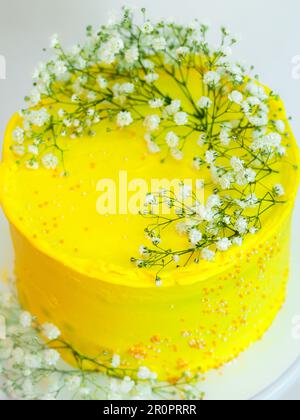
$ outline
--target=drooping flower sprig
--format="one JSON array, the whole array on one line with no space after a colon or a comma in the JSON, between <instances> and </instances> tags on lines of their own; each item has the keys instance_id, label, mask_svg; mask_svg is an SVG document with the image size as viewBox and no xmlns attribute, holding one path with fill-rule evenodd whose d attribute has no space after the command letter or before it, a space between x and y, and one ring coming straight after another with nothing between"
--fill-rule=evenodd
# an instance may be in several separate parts
<instances>
[{"instance_id":1,"label":"drooping flower sprig","mask_svg":"<svg viewBox=\"0 0 300 420\"><path fill-rule=\"evenodd\" d=\"M232 48L237 41L226 28L221 28L220 47L212 48L208 41L208 26L196 20L189 25L182 25L172 22L151 22L142 9L141 20L137 22L133 13L125 7L120 20L101 27L99 31L87 27L87 41L68 50L64 49L56 35L51 42L55 57L47 63L40 65L34 75L34 89L28 97L28 108L22 111L23 124L14 131L12 149L17 156L17 162L35 170L42 166L53 171L61 165L66 175L65 152L61 138L72 139L87 135L95 135L97 126L105 121L108 129L125 129L135 124L143 127L145 140L150 153L162 153L162 161L168 157L178 160L187 159L184 148L188 142L194 142L193 165L196 171L209 170L211 181L206 187L213 193L203 202L197 202L190 208L174 206L174 214L166 220L151 209L143 216L155 218L145 231L153 245L141 247L141 258L131 259L140 267L163 269L173 262L179 267L191 261L199 262L201 258L212 260L216 252L223 252L235 245L241 245L246 235L256 233L262 226L262 215L276 205L284 203L284 187L276 182L289 142L286 122L270 112L279 98L260 84L244 66L231 60ZM186 248L179 250L164 248L162 232L174 227L190 241ZM169 190L161 196L158 191L154 195L160 203L175 200Z\"/></svg>"},{"instance_id":2,"label":"drooping flower sprig","mask_svg":"<svg viewBox=\"0 0 300 420\"><path fill-rule=\"evenodd\" d=\"M174 191L162 191L157 194L148 194L145 210L140 214L145 218L152 221L145 230L146 236L151 242L151 246L140 246L140 258L133 258L132 261L140 268L157 268L156 282L159 286L162 281L160 274L164 269L172 264L177 267L185 267L192 262L198 264L203 260L210 261L214 260L217 252L225 252L233 246L241 246L247 234L256 234L262 227L261 216L277 204L282 204L286 201L279 197L284 193L281 186L276 185L273 191L267 191L263 197L259 199L254 193L245 194L242 199L236 199L229 195L222 196L216 192L208 197L205 205L198 201L196 196L184 185L183 190L185 195L183 200L182 191L178 196L174 195ZM164 248L162 242L165 231L172 228L180 235L186 236L189 245L182 249ZM161 209L165 206L170 207L171 215L161 214ZM187 203L186 199L192 199L193 206Z\"/></svg>"},{"instance_id":3,"label":"drooping flower sprig","mask_svg":"<svg viewBox=\"0 0 300 420\"><path fill-rule=\"evenodd\" d=\"M2 393L1 397L25 400L49 400L80 399L93 400L150 399L156 400L163 399L203 399L200 376L187 373L175 383L159 382L156 375L151 370L144 366L137 369L127 369L118 355L102 355L94 359L83 355L78 352L62 339L58 328L49 323L41 325L31 314L22 310L19 305L16 297L14 284L10 291L6 288L0 291L0 389ZM74 368L66 364L61 358L60 353L73 359Z\"/></svg>"}]
</instances>

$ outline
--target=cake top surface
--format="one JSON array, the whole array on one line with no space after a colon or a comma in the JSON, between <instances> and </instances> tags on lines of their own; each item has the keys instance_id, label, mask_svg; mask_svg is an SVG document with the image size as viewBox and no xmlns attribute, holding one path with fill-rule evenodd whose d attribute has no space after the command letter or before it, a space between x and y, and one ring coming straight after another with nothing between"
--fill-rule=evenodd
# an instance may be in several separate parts
<instances>
[{"instance_id":1,"label":"cake top surface","mask_svg":"<svg viewBox=\"0 0 300 420\"><path fill-rule=\"evenodd\" d=\"M191 162L197 143L197 139L192 139L185 151L186 159L178 161L169 156L162 160L161 154L150 154L143 138L142 128L138 126L126 129L108 132L105 126L100 126L96 136L72 140L71 147L66 139L61 139L62 148L66 147L65 160L70 175L64 176L61 168L52 171L42 168L35 171L14 163L14 157L6 146L4 157L5 166L4 207L10 220L37 246L52 256L91 275L103 275L103 272L114 273L115 281L121 281L126 276L126 282L138 285L152 284L155 270L139 269L132 264L131 257L138 255L141 244L146 243L144 231L150 221L136 212L143 208L148 190L142 189L144 182L150 190L152 180L157 178L158 186L164 187L164 180L193 180L195 185L198 180L204 180L207 186L204 192L204 200L212 194L213 187L210 183L210 174L208 170L196 171ZM237 245L225 253L219 254L214 262L201 261L199 265L178 269L171 267L164 273L167 278L176 270L175 281L188 281L206 272L212 273L231 261L233 255L241 251ZM272 208L272 218L269 213L263 220L265 224L263 231L247 238L248 249L256 243L265 239L266 232L276 232L276 225L290 204ZM296 190L290 180L294 178L292 166L280 163L282 173L270 179L270 185L280 184L284 185L286 197L292 200ZM179 235L176 229L170 229L163 235L164 245L181 250L189 247L189 240L183 235ZM20 116L15 116L8 127L7 140L11 137L12 131L21 123ZM295 144L289 151L292 162L297 151ZM105 193L113 192L113 201ZM103 211L113 213L104 215ZM120 188L124 195L118 193ZM104 204L104 210L99 207Z\"/></svg>"},{"instance_id":2,"label":"cake top surface","mask_svg":"<svg viewBox=\"0 0 300 420\"><path fill-rule=\"evenodd\" d=\"M166 285L192 282L221 271L225 264L232 264L236 255L245 252L274 234L293 206L299 179L299 153L281 101L275 94L248 76L242 66L230 64L226 57L235 41L223 28L221 48L212 51L205 40L207 28L199 24L192 28L172 24L152 26L148 21L141 26L135 26L128 15L125 20L115 26L103 27L101 32L95 33L88 27L88 44L65 53L56 37L52 42L57 57L37 70L28 109L13 117L8 127L4 145L4 161L1 167L1 187L2 203L10 221L37 247L52 257L88 275L114 282L142 287L159 283L162 269ZM182 36L193 38L183 45Z\"/></svg>"}]
</instances>

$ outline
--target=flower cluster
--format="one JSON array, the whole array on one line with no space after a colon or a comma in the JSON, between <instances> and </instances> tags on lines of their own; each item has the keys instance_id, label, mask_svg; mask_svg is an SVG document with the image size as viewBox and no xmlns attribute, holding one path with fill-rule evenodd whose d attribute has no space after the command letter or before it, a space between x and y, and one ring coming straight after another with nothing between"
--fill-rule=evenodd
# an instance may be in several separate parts
<instances>
[{"instance_id":1,"label":"flower cluster","mask_svg":"<svg viewBox=\"0 0 300 420\"><path fill-rule=\"evenodd\" d=\"M103 360L92 359L80 354L61 338L61 332L53 325L48 323L41 326L30 313L22 311L17 301L13 285L11 291L8 291L5 285L5 290L0 292L0 385L1 393L0 398L6 398L26 400L111 400L134 399L138 400L151 399L155 400L164 399L203 399L203 394L200 389L201 382L198 375L193 376L188 373L175 384L164 383L157 381L157 376L144 366L132 371L123 367L121 359L119 355L103 356ZM61 351L70 353L79 368L73 368L62 361L60 355Z\"/></svg>"},{"instance_id":2,"label":"flower cluster","mask_svg":"<svg viewBox=\"0 0 300 420\"><path fill-rule=\"evenodd\" d=\"M210 66L204 57L210 53L205 37L208 27L196 21L189 26L160 22L156 24L149 22L143 10L143 21L139 24L135 23L133 15L129 9L124 9L121 21L101 27L100 31L87 27L87 40L83 46L79 44L67 51L64 50L57 35L52 38L51 45L55 57L46 64L40 64L34 73L34 88L27 98L28 108L21 111L23 123L13 133L12 150L18 158L17 162L24 162L29 169L37 169L41 166L52 170L64 163L64 151L60 143L63 137L72 139L86 135L95 135L95 127L105 120L112 121L118 128L124 128L138 122L145 126L145 139L151 153L157 153L166 145L174 159L183 159L182 149L185 142L195 132L205 132L207 125L205 114L214 102L208 97L194 98L189 91L188 72L194 69L203 80L210 91L220 83L222 72L231 73L233 81L239 79L240 67L230 69L225 67L224 61L226 54L230 54L230 47L225 48L225 43L234 44L236 39L228 37L227 31L222 31L222 48L214 52L212 58L216 64ZM180 92L190 103L188 107L177 97L172 98L161 85L160 79L166 75L177 83ZM222 70L216 66L223 63ZM217 71L210 71L215 67Z\"/></svg>"},{"instance_id":3,"label":"flower cluster","mask_svg":"<svg viewBox=\"0 0 300 420\"><path fill-rule=\"evenodd\" d=\"M288 138L286 122L270 115L271 106L280 99L260 84L242 65L231 61L232 48L237 41L225 27L221 29L220 47L212 48L207 41L208 27L196 20L189 25L182 25L172 22L150 23L143 9L142 22L137 23L130 9L124 9L121 20L102 27L97 31L91 27L87 27L87 40L84 45L77 45L68 51L64 50L57 36L53 37L51 43L55 56L50 62L39 66L34 75L34 88L27 99L29 107L21 112L24 123L13 132L12 149L20 163L24 162L29 169L36 169L42 166L49 170L65 165L62 138L74 139L86 135L96 135L95 127L105 121L109 128L123 130L134 124L142 126L145 132L144 138L150 153L160 153L176 160L185 159L185 146L187 142L195 142L193 164L196 171L209 168L213 189L206 203L197 203L191 208L178 208L168 224L161 219L147 230L147 236L158 238L166 227L173 225L188 237L190 247L180 251L162 249L160 242L141 256L143 260L133 258L139 267L165 266L174 261L179 266L178 255L188 254L188 261L203 259L212 260L216 251L224 252L234 245L241 245L245 235L256 233L262 226L261 216L272 207L284 202L284 188L277 182L270 186L272 178L280 171L279 163L285 157ZM173 200L168 191L160 200Z\"/></svg>"}]
</instances>

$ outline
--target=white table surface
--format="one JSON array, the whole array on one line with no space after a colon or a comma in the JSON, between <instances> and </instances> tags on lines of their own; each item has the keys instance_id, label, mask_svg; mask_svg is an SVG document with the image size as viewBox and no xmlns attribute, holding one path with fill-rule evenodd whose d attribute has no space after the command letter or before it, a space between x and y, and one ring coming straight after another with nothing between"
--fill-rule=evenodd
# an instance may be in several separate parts
<instances>
[{"instance_id":1,"label":"white table surface","mask_svg":"<svg viewBox=\"0 0 300 420\"><path fill-rule=\"evenodd\" d=\"M118 11L124 3L148 9L151 17L158 18L163 17L167 18L172 17L180 21L188 22L196 17L211 24L214 35L218 26L225 25L242 38L236 53L236 58L250 64L254 64L263 81L270 86L283 97L289 114L293 117L292 125L296 136L300 141L300 108L299 104L300 88L300 65L298 72L293 62L300 61L300 4L299 0L184 0L138 0L134 1L116 0L25 0L0 0L0 66L5 59L6 65L6 80L0 80L0 144L1 143L6 124L11 114L22 107L22 99L28 92L31 86L31 75L36 64L46 58L41 49L48 45L49 36L58 32L66 45L72 45L83 37L85 28L89 23L97 26L105 21L110 11ZM300 374L295 367L291 386L282 390L276 398L284 400L300 400ZM300 203L298 199L293 231L295 236L300 230ZM300 273L300 261L295 252L292 263L294 272ZM0 67L0 79L3 75Z\"/></svg>"}]
</instances>

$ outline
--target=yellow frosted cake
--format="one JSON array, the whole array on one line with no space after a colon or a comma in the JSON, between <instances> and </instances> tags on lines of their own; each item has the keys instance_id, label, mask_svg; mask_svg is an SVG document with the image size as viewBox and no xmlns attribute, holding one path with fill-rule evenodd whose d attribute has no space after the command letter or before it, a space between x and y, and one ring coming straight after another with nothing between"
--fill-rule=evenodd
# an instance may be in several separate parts
<instances>
[{"instance_id":1,"label":"yellow frosted cake","mask_svg":"<svg viewBox=\"0 0 300 420\"><path fill-rule=\"evenodd\" d=\"M59 58L36 73L37 80L29 108L11 119L5 136L3 159L0 168L0 193L1 203L9 221L16 255L15 271L19 296L22 306L36 316L40 323L52 323L58 327L64 340L80 353L101 360L120 358L121 367L128 370L145 365L163 379L174 380L186 372L205 372L229 362L261 337L273 322L285 300L289 272L291 216L299 180L297 168L299 161L298 147L289 126L282 102L270 91L243 74L241 67L225 67L225 48L218 54L206 51L204 41L187 51L179 45L168 47L169 38L163 39L159 30L146 21L139 33L152 39L156 56L148 45L142 54L140 44L129 47L127 38L122 40L113 30L113 40L104 39L96 45L97 35L88 27L89 44L97 53L98 65L88 60L85 46L63 55L58 39L52 41ZM203 200L195 210L188 205L179 211L171 210L169 216L151 213L156 202L172 192L158 189L141 199L140 180L150 185L154 178L160 180L181 180L181 192L190 193L184 182L188 179L204 187ZM179 66L162 60L163 54L176 47ZM107 180L116 201L103 200L103 180ZM127 64L114 74L114 62L120 55ZM135 92L129 82L129 75L138 86ZM204 26L199 25L199 35L205 36ZM192 36L197 29L184 29ZM74 64L78 58L86 63ZM107 212L100 211L105 203Z\"/></svg>"}]
</instances>

